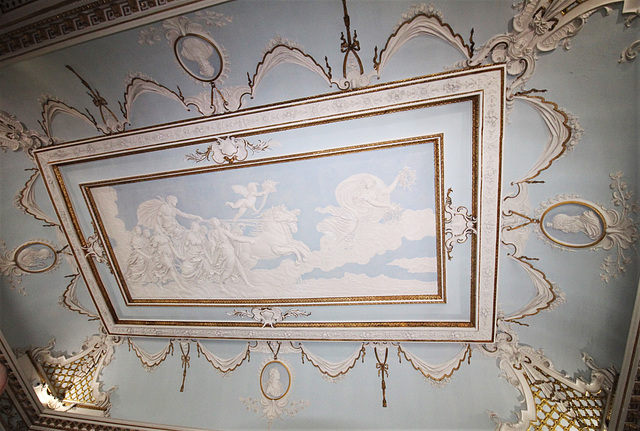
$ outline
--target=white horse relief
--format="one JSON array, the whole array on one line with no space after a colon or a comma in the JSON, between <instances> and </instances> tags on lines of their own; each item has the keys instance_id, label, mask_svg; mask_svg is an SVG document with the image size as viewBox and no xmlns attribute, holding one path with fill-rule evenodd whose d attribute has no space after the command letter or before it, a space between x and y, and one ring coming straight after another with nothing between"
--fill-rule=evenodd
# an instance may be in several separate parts
<instances>
[{"instance_id":1,"label":"white horse relief","mask_svg":"<svg viewBox=\"0 0 640 431\"><path fill-rule=\"evenodd\" d=\"M297 238L299 217L305 213L299 208L290 209L278 201L276 183L270 180L231 186L232 190L243 197L235 201L213 201L206 211L207 218L180 210L177 196L159 197L142 201L136 210L137 224L128 230L119 218L116 204L117 194L113 188L101 194L98 204L110 237L117 245L115 252L130 293L135 298L158 298L191 300L206 299L312 298L404 294L433 294L436 288L435 283L411 276L400 279L387 275L400 268L428 267L418 262L423 256L399 264L389 259L390 270L382 270L379 275L369 275L352 268L352 273L339 269L349 264L368 265L374 257L400 248L404 241L420 241L429 236L435 236L435 216L432 209L405 209L391 198L397 188L410 189L416 183L416 172L405 166L389 185L373 174L362 173L349 176L338 184L335 190L336 205L317 206L314 211L327 216L318 222L319 248L311 251L309 245ZM314 203L303 203L302 208L314 208ZM435 272L432 268L410 273ZM110 231L111 227L122 226L119 230ZM259 264L270 260L272 264Z\"/></svg>"},{"instance_id":2,"label":"white horse relief","mask_svg":"<svg viewBox=\"0 0 640 431\"><path fill-rule=\"evenodd\" d=\"M118 245L125 244L116 253L129 290L134 297L157 298L207 299L216 298L254 298L272 294L263 290L269 287L252 277L251 269L261 260L269 260L289 257L291 261L302 262L310 253L309 246L292 237L298 230L297 222L300 209L290 210L280 203L263 211L269 194L277 191L275 181L267 180L260 185L254 182L245 185L233 185L232 189L237 193L242 194L243 198L235 202L226 202L236 213L232 220L213 217L208 219L182 211L178 206L178 198L173 195L146 200L139 204L136 212L137 224L129 231L125 230L112 237ZM112 188L109 193L101 193L100 207L107 208L114 206L118 194ZM106 226L123 225L116 212L111 210L103 214L107 219ZM260 206L256 205L258 197L263 197ZM221 213L220 207L213 210Z\"/></svg>"}]
</instances>

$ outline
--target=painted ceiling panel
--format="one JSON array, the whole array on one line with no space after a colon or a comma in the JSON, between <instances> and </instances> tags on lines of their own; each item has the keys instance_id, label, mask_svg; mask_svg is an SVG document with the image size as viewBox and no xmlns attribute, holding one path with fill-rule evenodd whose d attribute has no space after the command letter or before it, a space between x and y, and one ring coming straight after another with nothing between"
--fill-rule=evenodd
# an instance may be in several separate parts
<instances>
[{"instance_id":1,"label":"painted ceiling panel","mask_svg":"<svg viewBox=\"0 0 640 431\"><path fill-rule=\"evenodd\" d=\"M203 6L198 12L148 15L138 26L73 45L70 38L60 50L0 64L0 169L0 242L0 319L2 363L22 374L0 398L0 423L6 429L32 424L51 429L66 420L140 429L155 423L161 429L543 429L600 429L623 356L637 285L637 266L638 65L633 59L640 36L631 1L527 0L513 7L506 1L444 1L422 6L402 1L235 1ZM52 410L32 407L11 410L11 400L37 400ZM438 321L442 328L416 329Z\"/></svg>"}]
</instances>

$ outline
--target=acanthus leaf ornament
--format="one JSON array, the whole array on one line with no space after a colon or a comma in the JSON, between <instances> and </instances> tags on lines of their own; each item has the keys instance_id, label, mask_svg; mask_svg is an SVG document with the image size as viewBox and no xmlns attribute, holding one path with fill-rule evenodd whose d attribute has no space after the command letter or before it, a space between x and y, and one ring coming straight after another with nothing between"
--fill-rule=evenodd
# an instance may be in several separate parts
<instances>
[{"instance_id":1,"label":"acanthus leaf ornament","mask_svg":"<svg viewBox=\"0 0 640 431\"><path fill-rule=\"evenodd\" d=\"M255 307L250 310L252 311L236 310L226 313L231 316L247 317L261 323L263 328L268 326L274 328L276 324L281 322L289 317L309 316L312 313L296 309L289 309L285 311L278 307Z\"/></svg>"},{"instance_id":2,"label":"acanthus leaf ornament","mask_svg":"<svg viewBox=\"0 0 640 431\"><path fill-rule=\"evenodd\" d=\"M27 129L26 125L21 123L15 116L0 110L0 149L3 151L15 151L22 150L31 158L33 157L32 152L36 149L49 145L50 141L45 137L37 133Z\"/></svg>"},{"instance_id":3,"label":"acanthus leaf ornament","mask_svg":"<svg viewBox=\"0 0 640 431\"><path fill-rule=\"evenodd\" d=\"M476 66L481 64L490 57L493 62L506 62L508 74L516 77L508 86L508 98L512 99L515 94L524 87L534 73L539 52L548 52L554 50L560 45L569 50L571 38L581 31L589 17L599 9L609 12L611 4L618 3L622 0L525 0L520 3L520 12L512 20L513 32L495 36L482 46L478 52L467 62L467 66Z\"/></svg>"},{"instance_id":4,"label":"acanthus leaf ornament","mask_svg":"<svg viewBox=\"0 0 640 431\"><path fill-rule=\"evenodd\" d=\"M608 209L601 205L573 195L559 195L542 204L535 214L539 236L552 246L567 250L589 248L593 251L601 249L605 251L615 250L615 255L606 257L600 268L603 272L600 275L602 280L606 282L625 272L631 259L625 255L625 251L633 247L640 236L637 224L630 215L638 210L638 202L632 201L633 193L627 189L626 183L622 181L622 172L610 174L611 181L610 188L613 192L611 201L616 209ZM582 243L572 239L577 237L582 238Z\"/></svg>"},{"instance_id":5,"label":"acanthus leaf ornament","mask_svg":"<svg viewBox=\"0 0 640 431\"><path fill-rule=\"evenodd\" d=\"M243 138L228 137L226 138L218 138L203 151L196 149L195 153L186 154L184 159L197 163L207 161L211 161L217 164L233 163L246 160L250 152L253 153L266 151L270 149L270 145L277 145L277 143L271 143L260 140L256 143L252 143Z\"/></svg>"}]
</instances>

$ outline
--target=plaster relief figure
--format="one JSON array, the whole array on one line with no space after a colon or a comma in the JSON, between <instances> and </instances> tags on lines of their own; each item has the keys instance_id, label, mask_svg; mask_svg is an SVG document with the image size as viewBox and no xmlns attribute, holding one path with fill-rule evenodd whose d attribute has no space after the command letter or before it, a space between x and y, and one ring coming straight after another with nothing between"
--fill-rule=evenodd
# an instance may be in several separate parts
<instances>
[{"instance_id":1,"label":"plaster relief figure","mask_svg":"<svg viewBox=\"0 0 640 431\"><path fill-rule=\"evenodd\" d=\"M383 219L396 219L402 209L399 205L391 202L390 196L399 184L403 188L411 187L414 183L416 174L412 168L404 167L391 184L387 186L381 179L374 175L366 173L353 175L343 181L336 187L335 196L339 206L329 206L315 209L321 213L331 214L329 217L318 223L317 229L325 235L322 240L323 244L330 247L344 241L350 241L354 239L356 231L361 224L376 223Z\"/></svg>"},{"instance_id":2,"label":"plaster relief figure","mask_svg":"<svg viewBox=\"0 0 640 431\"><path fill-rule=\"evenodd\" d=\"M147 228L143 230L139 225L135 225L131 239L131 252L127 261L127 268L126 275L127 279L134 283L147 282L151 281L150 273L152 261L152 254L153 250L151 245L150 232Z\"/></svg>"},{"instance_id":3,"label":"plaster relief figure","mask_svg":"<svg viewBox=\"0 0 640 431\"><path fill-rule=\"evenodd\" d=\"M159 231L174 240L182 238L186 232L186 228L178 222L177 217L178 216L188 219L200 221L204 221L201 217L185 213L177 208L178 197L170 195L165 199L161 198L153 199L143 202L139 207L137 211L138 221L140 225Z\"/></svg>"},{"instance_id":4,"label":"plaster relief figure","mask_svg":"<svg viewBox=\"0 0 640 431\"><path fill-rule=\"evenodd\" d=\"M280 379L280 374L277 368L274 367L269 370L269 375L268 380L265 386L265 392L267 396L273 399L280 398L283 394L285 389Z\"/></svg>"},{"instance_id":5,"label":"plaster relief figure","mask_svg":"<svg viewBox=\"0 0 640 431\"><path fill-rule=\"evenodd\" d=\"M169 238L161 234L157 234L152 237L151 242L153 249L153 265L150 273L152 282L163 285L174 281L180 289L184 291L188 290L182 282L181 277L178 273L176 267L175 251L170 242Z\"/></svg>"},{"instance_id":6,"label":"plaster relief figure","mask_svg":"<svg viewBox=\"0 0 640 431\"><path fill-rule=\"evenodd\" d=\"M181 274L185 281L189 282L193 282L201 280L210 272L213 262L212 258L208 250L210 248L207 239L207 231L206 227L200 225L198 222L194 221L191 225L190 229L185 236L183 247L183 258L181 262Z\"/></svg>"},{"instance_id":7,"label":"plaster relief figure","mask_svg":"<svg viewBox=\"0 0 640 431\"><path fill-rule=\"evenodd\" d=\"M215 254L214 273L218 276L219 282L223 284L230 279L239 277L246 285L251 286L239 257L237 248L240 243L244 243L251 244L255 243L254 239L238 235L233 234L226 225L223 226L218 219L213 218L208 222L212 225L211 234L211 243L215 245Z\"/></svg>"},{"instance_id":8,"label":"plaster relief figure","mask_svg":"<svg viewBox=\"0 0 640 431\"><path fill-rule=\"evenodd\" d=\"M301 262L307 258L311 252L308 246L303 242L293 238L293 234L297 232L298 228L297 222L300 209L289 210L283 205L277 205L263 212L260 216L259 224L256 228L252 236L255 241L251 244L243 244L242 247L248 260L247 267L253 267L261 259L273 259L291 254L295 255L297 264Z\"/></svg>"},{"instance_id":9,"label":"plaster relief figure","mask_svg":"<svg viewBox=\"0 0 640 431\"><path fill-rule=\"evenodd\" d=\"M594 211L588 210L579 215L558 214L553 217L552 221L547 223L547 226L560 231L571 234L583 233L592 240L596 240L600 238L602 234L601 220Z\"/></svg>"},{"instance_id":10,"label":"plaster relief figure","mask_svg":"<svg viewBox=\"0 0 640 431\"><path fill-rule=\"evenodd\" d=\"M38 272L50 266L49 260L50 260L54 257L54 253L47 245L40 248L32 247L26 247L20 250L20 252L16 254L16 264L20 267L27 271L34 272Z\"/></svg>"},{"instance_id":11,"label":"plaster relief figure","mask_svg":"<svg viewBox=\"0 0 640 431\"><path fill-rule=\"evenodd\" d=\"M225 205L238 210L233 220L235 222L247 212L245 211L251 209L255 215L261 211L265 204L269 193L276 192L275 182L267 180L262 183L262 191L258 191L258 183L254 182L249 183L247 186L237 185L233 185L232 188L236 193L240 194L244 197L235 202L226 202ZM256 208L257 197L263 196L262 202L259 208Z\"/></svg>"},{"instance_id":12,"label":"plaster relief figure","mask_svg":"<svg viewBox=\"0 0 640 431\"><path fill-rule=\"evenodd\" d=\"M180 51L180 55L187 60L192 61L197 63L199 68L199 72L203 77L212 78L216 75L216 70L211 64L209 60L214 53L214 47L201 38L193 36L194 37L188 37L184 39Z\"/></svg>"}]
</instances>

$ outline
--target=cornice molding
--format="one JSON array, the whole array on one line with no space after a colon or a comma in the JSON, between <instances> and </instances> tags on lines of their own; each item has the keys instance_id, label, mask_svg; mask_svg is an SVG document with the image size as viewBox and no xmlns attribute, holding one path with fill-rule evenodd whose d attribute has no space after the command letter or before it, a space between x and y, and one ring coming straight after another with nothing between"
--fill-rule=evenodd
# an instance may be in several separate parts
<instances>
[{"instance_id":1,"label":"cornice molding","mask_svg":"<svg viewBox=\"0 0 640 431\"><path fill-rule=\"evenodd\" d=\"M117 1L105 0L74 0L70 1L59 1L47 7L35 8L26 7L17 9L12 13L0 15L0 65L4 65L65 47L152 22L187 13L226 1L227 0L121 0Z\"/></svg>"}]
</instances>

